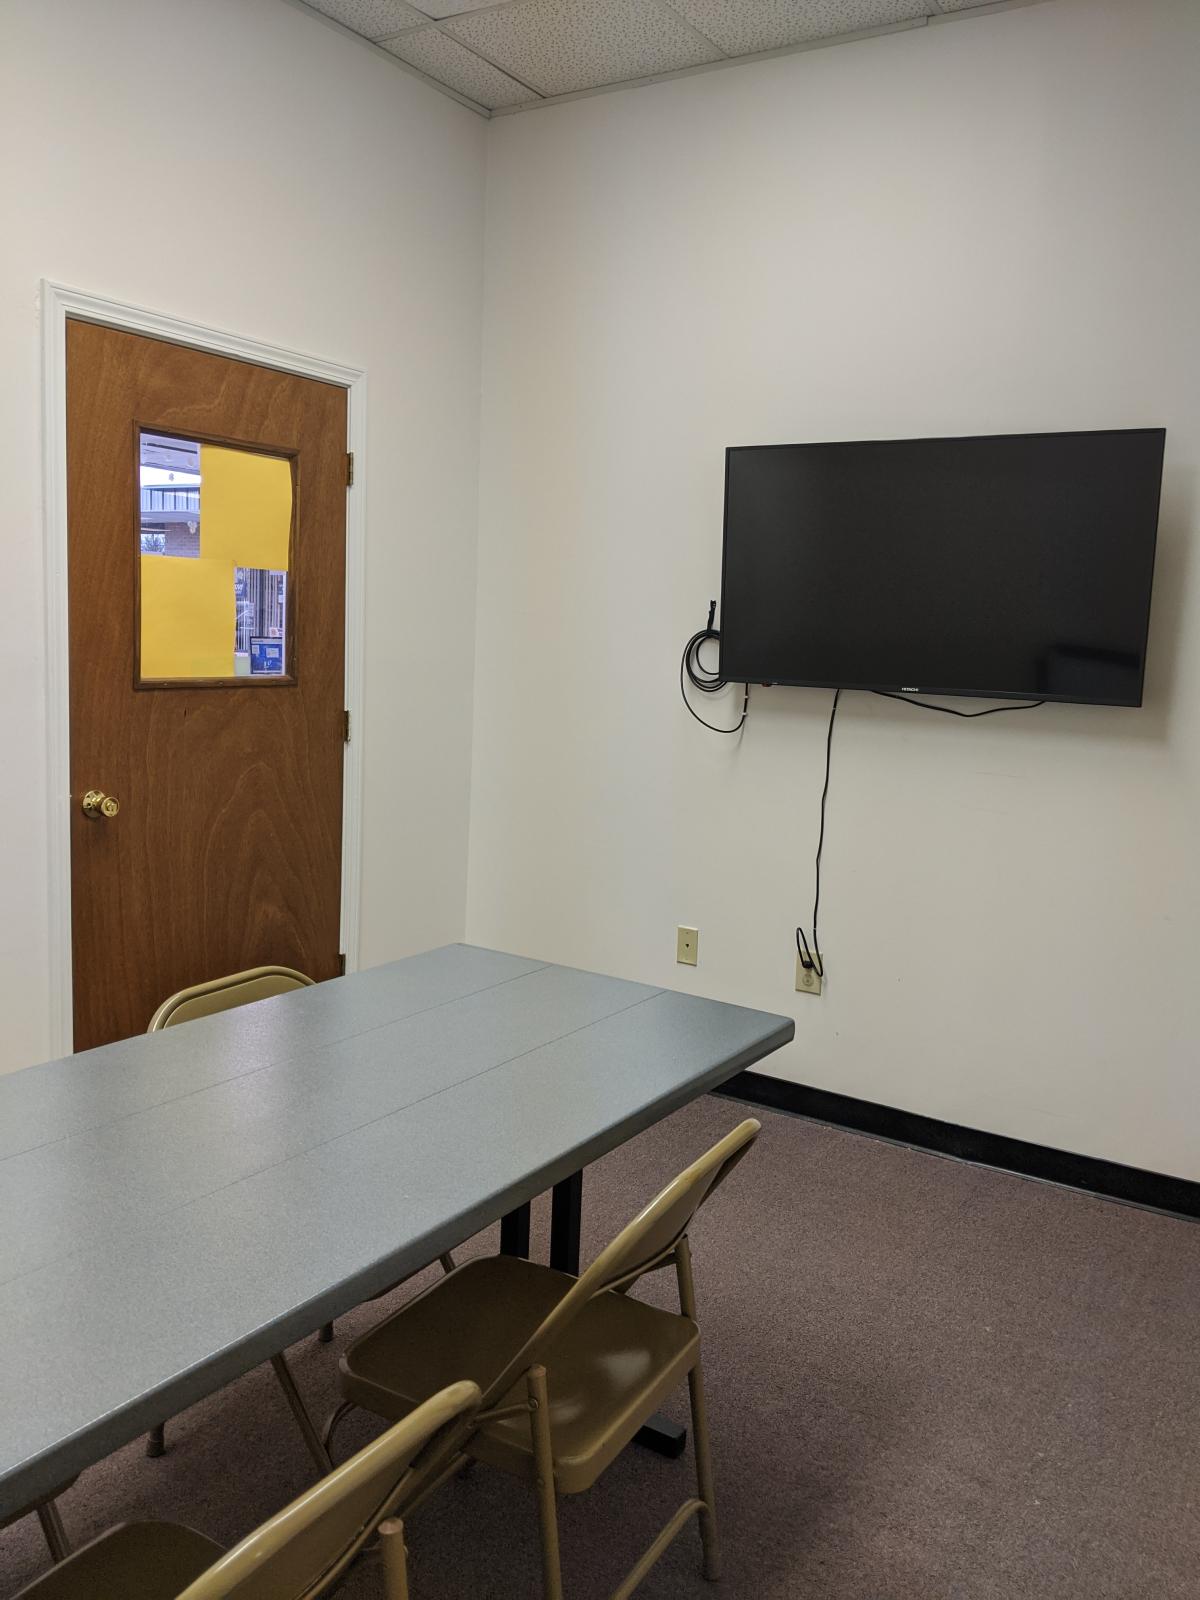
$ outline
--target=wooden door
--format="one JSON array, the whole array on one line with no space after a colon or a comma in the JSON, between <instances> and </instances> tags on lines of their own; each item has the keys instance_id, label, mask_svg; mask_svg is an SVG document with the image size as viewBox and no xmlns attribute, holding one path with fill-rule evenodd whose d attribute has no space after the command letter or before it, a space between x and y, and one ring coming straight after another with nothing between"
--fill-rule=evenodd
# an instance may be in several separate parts
<instances>
[{"instance_id":1,"label":"wooden door","mask_svg":"<svg viewBox=\"0 0 1200 1600\"><path fill-rule=\"evenodd\" d=\"M143 1031L159 1002L182 987L259 964L287 964L320 981L339 972L344 705L346 392L337 386L108 328L71 320L67 330L67 406L74 1047L79 1050ZM239 484L270 482L272 529L288 518L270 552L256 531L269 520L238 505ZM226 607L226 583L234 588L217 632L217 658L191 642L212 627L213 606ZM207 464L195 493L189 473L147 469L145 459ZM240 554L230 528L252 530L246 554Z\"/></svg>"}]
</instances>

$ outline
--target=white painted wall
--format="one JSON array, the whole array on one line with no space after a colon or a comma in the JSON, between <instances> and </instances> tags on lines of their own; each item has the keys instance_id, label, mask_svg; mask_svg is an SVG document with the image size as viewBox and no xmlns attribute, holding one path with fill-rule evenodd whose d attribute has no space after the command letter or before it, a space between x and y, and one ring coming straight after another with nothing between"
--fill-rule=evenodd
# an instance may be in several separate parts
<instances>
[{"instance_id":1,"label":"white painted wall","mask_svg":"<svg viewBox=\"0 0 1200 1600\"><path fill-rule=\"evenodd\" d=\"M1200 933L1200 575L1196 547L1200 454L1200 230L1194 162L1200 145L1200 8L1191 0L1059 0L498 120L491 127L469 938L797 1015L797 1043L767 1065L780 1076L1059 1147L1200 1178L1197 1085ZM821 1001L794 995L792 928L808 916L828 692L760 691L741 747L699 730L678 704L678 653L719 588L723 448L730 443L1136 425L1165 424L1168 456L1146 709L1057 708L964 724L855 694L845 697L836 743L821 925L830 975ZM697 971L673 964L675 924L701 928Z\"/></svg>"},{"instance_id":2,"label":"white painted wall","mask_svg":"<svg viewBox=\"0 0 1200 1600\"><path fill-rule=\"evenodd\" d=\"M2 1071L47 1052L46 835L38 281L45 277L370 369L364 961L378 961L463 934L474 652L477 647L468 937L797 1013L798 1041L770 1070L802 1081L1096 1155L1200 1177L1196 1089L1200 740L1195 542L1200 436L1197 207L1191 169L1199 139L1200 10L1187 0L1064 0L498 120L490 126L282 0L5 0L0 82L0 711ZM791 928L808 911L827 694L761 692L740 748L696 728L677 701L677 653L718 589L722 452L728 442L1140 424L1168 426L1168 462L1147 709L1058 709L967 726L848 696L836 743L822 923L830 979L819 1003L792 993ZM484 143L490 148L487 325L478 633L473 626ZM675 923L701 926L701 964L694 973L672 961ZM161 227L155 194L183 197L186 226Z\"/></svg>"},{"instance_id":3,"label":"white painted wall","mask_svg":"<svg viewBox=\"0 0 1200 1600\"><path fill-rule=\"evenodd\" d=\"M373 963L462 936L465 897L474 608L483 192L486 125L477 117L299 8L272 0L4 0L0 25L0 346L0 727L5 735L0 777L0 992L0 1071L25 1065L48 1054L46 797L38 280L44 278L369 370L369 411L363 960Z\"/></svg>"}]
</instances>

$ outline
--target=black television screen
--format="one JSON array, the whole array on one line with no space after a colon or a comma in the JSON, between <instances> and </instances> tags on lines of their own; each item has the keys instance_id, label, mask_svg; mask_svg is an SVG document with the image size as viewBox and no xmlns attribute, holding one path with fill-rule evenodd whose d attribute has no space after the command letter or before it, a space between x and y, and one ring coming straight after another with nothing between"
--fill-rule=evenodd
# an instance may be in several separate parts
<instances>
[{"instance_id":1,"label":"black television screen","mask_svg":"<svg viewBox=\"0 0 1200 1600\"><path fill-rule=\"evenodd\" d=\"M719 670L728 681L1131 705L1141 703L1164 444L1162 428L932 439L736 447L727 451Z\"/></svg>"}]
</instances>

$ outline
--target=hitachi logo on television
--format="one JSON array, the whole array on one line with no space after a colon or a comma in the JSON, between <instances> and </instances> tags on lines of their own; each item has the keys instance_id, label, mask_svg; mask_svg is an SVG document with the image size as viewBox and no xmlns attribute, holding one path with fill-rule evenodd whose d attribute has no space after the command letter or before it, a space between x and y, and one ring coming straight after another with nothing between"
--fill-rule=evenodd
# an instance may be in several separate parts
<instances>
[{"instance_id":1,"label":"hitachi logo on television","mask_svg":"<svg viewBox=\"0 0 1200 1600\"><path fill-rule=\"evenodd\" d=\"M901 692L917 693L921 691L918 686L901 686Z\"/></svg>"}]
</instances>

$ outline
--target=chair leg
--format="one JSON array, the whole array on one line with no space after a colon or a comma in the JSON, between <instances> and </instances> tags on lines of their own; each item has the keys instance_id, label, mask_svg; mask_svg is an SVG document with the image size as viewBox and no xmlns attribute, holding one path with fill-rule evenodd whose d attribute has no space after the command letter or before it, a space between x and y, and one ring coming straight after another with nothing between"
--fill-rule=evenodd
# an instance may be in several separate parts
<instances>
[{"instance_id":1,"label":"chair leg","mask_svg":"<svg viewBox=\"0 0 1200 1600\"><path fill-rule=\"evenodd\" d=\"M46 1501L36 1506L36 1513L52 1559L56 1563L63 1561L70 1553L70 1546L57 1507L53 1501Z\"/></svg>"},{"instance_id":2,"label":"chair leg","mask_svg":"<svg viewBox=\"0 0 1200 1600\"><path fill-rule=\"evenodd\" d=\"M539 1365L531 1368L527 1379L531 1416L531 1424L542 1551L544 1600L562 1600L563 1596L547 1383L545 1368Z\"/></svg>"},{"instance_id":3,"label":"chair leg","mask_svg":"<svg viewBox=\"0 0 1200 1600\"><path fill-rule=\"evenodd\" d=\"M704 1504L698 1515L703 1554L703 1572L706 1579L714 1581L720 1577L720 1555L715 1507L715 1496L701 1358L698 1354L696 1364L689 1373L689 1381L694 1449L699 1497ZM689 1243L685 1234L677 1246L676 1259L681 1311L692 1320L696 1321L696 1304Z\"/></svg>"},{"instance_id":4,"label":"chair leg","mask_svg":"<svg viewBox=\"0 0 1200 1600\"><path fill-rule=\"evenodd\" d=\"M145 1452L147 1457L155 1458L163 1456L166 1452L165 1431L165 1421L152 1428L146 1437Z\"/></svg>"},{"instance_id":5,"label":"chair leg","mask_svg":"<svg viewBox=\"0 0 1200 1600\"><path fill-rule=\"evenodd\" d=\"M408 1600L407 1563L403 1521L398 1518L388 1518L379 1525L379 1533L386 1600Z\"/></svg>"},{"instance_id":6,"label":"chair leg","mask_svg":"<svg viewBox=\"0 0 1200 1600\"><path fill-rule=\"evenodd\" d=\"M698 1492L704 1506L698 1515L703 1553L703 1572L706 1579L716 1581L720 1576L720 1554L715 1509L715 1499L706 1408L701 1364L698 1357L696 1365L689 1374L689 1383Z\"/></svg>"},{"instance_id":7,"label":"chair leg","mask_svg":"<svg viewBox=\"0 0 1200 1600\"><path fill-rule=\"evenodd\" d=\"M354 1408L353 1401L343 1400L338 1403L330 1414L321 1433L321 1441L326 1451L332 1455L332 1438L338 1423Z\"/></svg>"},{"instance_id":8,"label":"chair leg","mask_svg":"<svg viewBox=\"0 0 1200 1600\"><path fill-rule=\"evenodd\" d=\"M453 1255L448 1251L439 1256L438 1261L447 1275L456 1269L456 1264Z\"/></svg>"},{"instance_id":9,"label":"chair leg","mask_svg":"<svg viewBox=\"0 0 1200 1600\"><path fill-rule=\"evenodd\" d=\"M310 1453L322 1477L332 1470L332 1461L308 1413L283 1354L271 1357L271 1364Z\"/></svg>"}]
</instances>

